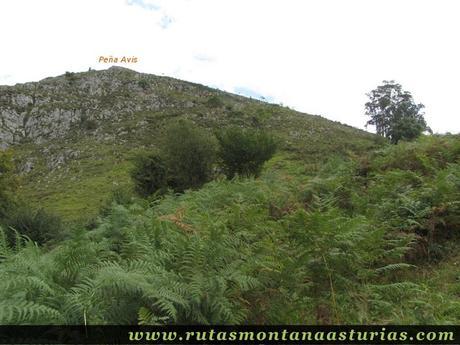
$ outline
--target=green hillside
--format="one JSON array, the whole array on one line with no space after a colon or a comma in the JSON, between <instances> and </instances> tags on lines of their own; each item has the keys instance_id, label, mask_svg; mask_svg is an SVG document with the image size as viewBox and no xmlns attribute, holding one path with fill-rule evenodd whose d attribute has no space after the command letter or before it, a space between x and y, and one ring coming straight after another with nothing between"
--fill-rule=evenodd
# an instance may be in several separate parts
<instances>
[{"instance_id":1,"label":"green hillside","mask_svg":"<svg viewBox=\"0 0 460 345\"><path fill-rule=\"evenodd\" d=\"M130 160L137 152L156 146L165 125L180 118L187 118L210 131L232 125L267 129L280 139L281 152L295 156L313 166L331 154L346 155L352 152L361 152L375 146L379 139L366 132L316 116L300 113L288 108L262 102L223 92L199 85L164 77L142 74L124 68L114 67L104 71L93 71L66 75L2 89L2 104L5 109L15 109L18 116L31 125L16 129L18 139L12 145L23 171L21 194L30 200L63 216L66 220L73 221L94 217L113 189L129 184L128 172L132 165ZM25 104L15 104L14 100L20 97L26 99ZM48 114L60 113L61 117L54 118ZM62 127L53 127L59 121Z\"/></svg>"},{"instance_id":2,"label":"green hillside","mask_svg":"<svg viewBox=\"0 0 460 345\"><path fill-rule=\"evenodd\" d=\"M0 233L0 324L425 324L458 324L460 320L460 278L458 249L460 242L460 135L433 135L393 145L374 135L326 119L177 80L142 74L114 67L106 71L89 71L1 89L2 137L18 163L19 197L30 205L43 208L63 218L65 223L51 239L38 244L4 226ZM175 194L171 189L162 196L143 198L133 194L130 173L135 155L158 148L167 127L180 118L186 118L210 134L227 127L257 128L276 137L279 150L264 166L260 176L227 179L216 165L213 179L201 187ZM38 218L34 225L45 231L55 225L54 218ZM46 131L61 119L61 131ZM13 114L21 117L20 123L13 124Z\"/></svg>"},{"instance_id":3,"label":"green hillside","mask_svg":"<svg viewBox=\"0 0 460 345\"><path fill-rule=\"evenodd\" d=\"M29 242L18 248L1 243L0 323L117 323L140 324L201 323L222 324L226 323L391 324L458 324L460 317L458 254L460 215L460 176L459 172L460 142L458 137L433 137L416 143L394 146L352 159L334 158L313 173L308 164L280 155L269 162L262 176L257 179L220 180L209 183L199 190L179 195L171 194L151 205L141 200L113 205L91 230L73 230L64 241L47 248L38 247Z\"/></svg>"}]
</instances>

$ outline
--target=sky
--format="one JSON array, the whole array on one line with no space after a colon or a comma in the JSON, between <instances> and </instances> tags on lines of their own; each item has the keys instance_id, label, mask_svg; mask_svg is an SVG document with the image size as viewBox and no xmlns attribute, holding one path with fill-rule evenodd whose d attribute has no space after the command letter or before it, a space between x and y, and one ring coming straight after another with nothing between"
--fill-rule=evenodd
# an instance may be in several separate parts
<instances>
[{"instance_id":1,"label":"sky","mask_svg":"<svg viewBox=\"0 0 460 345\"><path fill-rule=\"evenodd\" d=\"M80 72L91 68L101 70L117 64L140 72L169 76L284 105L302 112L319 115L363 129L367 119L364 107L368 93L384 80L395 80L414 96L415 102L425 104L425 118L435 133L460 133L460 110L457 104L460 91L460 1L454 0L157 0L0 0L0 85L11 85L63 74L67 71ZM137 63L99 63L100 57L137 57Z\"/></svg>"}]
</instances>

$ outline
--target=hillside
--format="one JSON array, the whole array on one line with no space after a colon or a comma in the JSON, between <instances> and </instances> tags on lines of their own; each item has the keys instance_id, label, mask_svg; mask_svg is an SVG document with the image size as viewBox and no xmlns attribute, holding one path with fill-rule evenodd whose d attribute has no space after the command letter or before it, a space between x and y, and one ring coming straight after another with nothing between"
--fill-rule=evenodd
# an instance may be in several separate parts
<instances>
[{"instance_id":1,"label":"hillside","mask_svg":"<svg viewBox=\"0 0 460 345\"><path fill-rule=\"evenodd\" d=\"M319 162L333 154L346 155L352 152L364 152L377 145L378 139L369 133L316 116L300 113L287 108L250 99L191 83L170 78L140 73L120 67L112 67L107 70L70 73L36 82L0 87L0 145L14 150L21 176L21 195L32 202L57 213L69 221L88 220L95 216L114 188L129 184L128 172L131 167L130 159L139 151L156 145L164 126L174 119L187 118L210 130L232 125L247 127L260 127L272 132L281 142L281 154L294 156L303 161L314 170Z\"/></svg>"},{"instance_id":2,"label":"hillside","mask_svg":"<svg viewBox=\"0 0 460 345\"><path fill-rule=\"evenodd\" d=\"M460 135L432 135L392 145L380 137L319 117L178 80L137 73L120 67L57 77L0 89L1 143L6 150L0 156L0 310L0 324L406 324L458 324L460 320L459 260L460 226ZM178 143L183 158L190 142L168 131L169 125L179 119L189 119L181 124L203 139L224 127L261 128L279 148L255 175L223 176L219 160L212 161L206 181L192 189L166 189L144 198L133 193L130 172L137 154L160 147L169 149ZM14 157L17 171L12 168L10 156ZM242 140L232 140L235 147L241 146ZM15 202L12 192L24 203ZM32 210L44 207L46 212Z\"/></svg>"},{"instance_id":3,"label":"hillside","mask_svg":"<svg viewBox=\"0 0 460 345\"><path fill-rule=\"evenodd\" d=\"M270 160L259 178L218 179L208 183L200 189L178 194L170 193L152 203L138 198L112 204L91 228L67 229L66 238L40 246L28 240L18 240L12 246L0 230L0 324L302 324L458 324L460 320L460 298L458 260L460 217L460 138L455 136L421 138L418 142L393 145L352 158L336 157L323 164L313 173L305 163L282 154Z\"/></svg>"}]
</instances>

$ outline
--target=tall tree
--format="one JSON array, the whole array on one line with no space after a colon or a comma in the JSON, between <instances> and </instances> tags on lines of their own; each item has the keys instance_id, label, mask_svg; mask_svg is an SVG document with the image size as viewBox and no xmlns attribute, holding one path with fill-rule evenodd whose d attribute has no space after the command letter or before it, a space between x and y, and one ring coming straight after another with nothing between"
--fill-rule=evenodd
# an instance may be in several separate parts
<instances>
[{"instance_id":1,"label":"tall tree","mask_svg":"<svg viewBox=\"0 0 460 345\"><path fill-rule=\"evenodd\" d=\"M431 131L427 125L422 112L424 105L415 103L410 92L403 90L401 85L393 81L383 81L383 84L378 87L367 94L369 100L365 105L366 111L366 115L370 116L370 120L365 125L375 125L377 134L389 138L392 143L396 143L400 140L412 140L416 138L424 131Z\"/></svg>"}]
</instances>

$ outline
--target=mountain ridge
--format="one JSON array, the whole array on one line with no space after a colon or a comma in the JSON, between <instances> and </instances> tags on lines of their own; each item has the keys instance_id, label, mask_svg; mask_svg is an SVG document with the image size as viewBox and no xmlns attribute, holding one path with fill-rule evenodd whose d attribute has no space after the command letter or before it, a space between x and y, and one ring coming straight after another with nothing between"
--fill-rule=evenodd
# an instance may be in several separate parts
<instances>
[{"instance_id":1,"label":"mountain ridge","mask_svg":"<svg viewBox=\"0 0 460 345\"><path fill-rule=\"evenodd\" d=\"M168 98L164 96L165 86L170 91L177 91L181 92L196 91L198 95L206 97L219 94L229 96L242 103L249 102L258 102L270 105L275 104L212 88L200 84L168 77L142 73L121 66L113 66L105 70L91 70L87 72L72 73L68 72L62 75L42 79L34 82L18 83L14 85L0 85L0 143L4 146L19 143L25 139L31 139L40 142L47 138L54 138L62 136L69 126L85 118L104 120L110 113L104 105L104 96L124 96L116 93L123 87L127 87L131 97L135 95L134 101L142 101L141 104L134 104L126 99L122 99L125 113L141 110L156 110L170 106L189 108L193 107L192 101L181 104L168 103ZM128 85L119 83L130 79L139 85L132 84ZM150 90L145 89L144 78L148 79ZM77 103L71 96L79 96ZM304 114L311 116L323 117L319 115ZM153 93L151 88L152 84L155 88ZM46 106L43 112L39 108ZM53 122L60 125L53 127ZM35 120L41 116L41 121ZM115 104L110 104L112 109ZM53 95L48 94L52 91Z\"/></svg>"}]
</instances>

